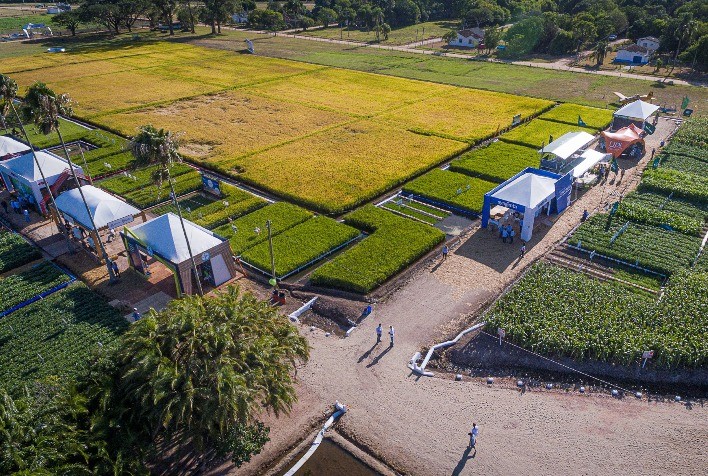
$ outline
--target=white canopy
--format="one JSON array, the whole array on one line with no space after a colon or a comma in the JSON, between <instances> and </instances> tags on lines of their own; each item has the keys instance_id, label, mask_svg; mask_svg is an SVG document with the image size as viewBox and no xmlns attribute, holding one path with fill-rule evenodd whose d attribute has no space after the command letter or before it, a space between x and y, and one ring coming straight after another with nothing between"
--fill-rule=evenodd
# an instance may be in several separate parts
<instances>
[{"instance_id":1,"label":"white canopy","mask_svg":"<svg viewBox=\"0 0 708 476\"><path fill-rule=\"evenodd\" d=\"M10 154L15 154L28 151L30 147L10 137L4 136L0 136L0 158Z\"/></svg>"},{"instance_id":2,"label":"white canopy","mask_svg":"<svg viewBox=\"0 0 708 476\"><path fill-rule=\"evenodd\" d=\"M531 173L525 173L502 188L493 194L492 197L505 201L524 206L527 209L533 209L543 202L549 197L555 193L555 187L556 179L538 175Z\"/></svg>"},{"instance_id":3,"label":"white canopy","mask_svg":"<svg viewBox=\"0 0 708 476\"><path fill-rule=\"evenodd\" d=\"M118 198L100 189L90 185L85 185L81 188L98 230L104 227L114 228L133 221L134 216L142 212ZM61 193L55 200L59 211L69 216L86 229L92 230L90 218L83 202L78 188Z\"/></svg>"},{"instance_id":4,"label":"white canopy","mask_svg":"<svg viewBox=\"0 0 708 476\"><path fill-rule=\"evenodd\" d=\"M168 213L129 229L131 233L147 246L166 259L176 264L186 261L190 258L186 241L178 216L172 213ZM184 223L194 257L222 243L221 239L217 238L213 233L185 219Z\"/></svg>"},{"instance_id":5,"label":"white canopy","mask_svg":"<svg viewBox=\"0 0 708 476\"><path fill-rule=\"evenodd\" d=\"M638 100L624 106L615 112L613 116L618 116L641 120L644 121L660 108L656 105L655 105Z\"/></svg>"},{"instance_id":6,"label":"white canopy","mask_svg":"<svg viewBox=\"0 0 708 476\"><path fill-rule=\"evenodd\" d=\"M567 133L543 148L538 150L539 153L550 153L564 160L572 156L576 152L591 142L595 136L583 131Z\"/></svg>"},{"instance_id":7,"label":"white canopy","mask_svg":"<svg viewBox=\"0 0 708 476\"><path fill-rule=\"evenodd\" d=\"M41 175L33 156L31 152L19 156L0 163L0 167L4 168L18 176L25 178L29 182L37 182L41 181ZM58 175L68 168L68 162L65 160L51 153L43 151L36 152L37 159L47 179ZM77 172L82 172L80 167L75 166Z\"/></svg>"},{"instance_id":8,"label":"white canopy","mask_svg":"<svg viewBox=\"0 0 708 476\"><path fill-rule=\"evenodd\" d=\"M573 177L578 178L582 176L589 170L599 162L603 160L608 154L602 153L598 151L589 149L584 151L580 158L584 159L574 167L573 172Z\"/></svg>"}]
</instances>

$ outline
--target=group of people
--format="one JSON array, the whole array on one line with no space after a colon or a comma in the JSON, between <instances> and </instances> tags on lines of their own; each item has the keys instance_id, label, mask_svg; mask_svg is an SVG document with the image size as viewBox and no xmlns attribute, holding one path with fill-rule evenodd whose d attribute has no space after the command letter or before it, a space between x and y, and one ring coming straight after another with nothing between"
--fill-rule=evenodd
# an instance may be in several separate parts
<instances>
[{"instance_id":1,"label":"group of people","mask_svg":"<svg viewBox=\"0 0 708 476\"><path fill-rule=\"evenodd\" d=\"M376 330L377 339L376 344L380 343L382 339L383 329L381 322L377 327ZM389 329L388 333L390 337L390 347L394 347L394 339L395 331L392 325L388 327L390 328Z\"/></svg>"},{"instance_id":2,"label":"group of people","mask_svg":"<svg viewBox=\"0 0 708 476\"><path fill-rule=\"evenodd\" d=\"M9 214L9 208L11 208L15 214L20 214L24 216L26 223L31 221L30 213L25 199L21 198L11 200L9 206L7 201L3 199L0 203L3 209L5 214Z\"/></svg>"},{"instance_id":3,"label":"group of people","mask_svg":"<svg viewBox=\"0 0 708 476\"><path fill-rule=\"evenodd\" d=\"M514 238L516 234L515 230L511 224L501 225L499 229L499 234L502 239L503 243L507 243L507 239L510 244L513 244Z\"/></svg>"}]
</instances>

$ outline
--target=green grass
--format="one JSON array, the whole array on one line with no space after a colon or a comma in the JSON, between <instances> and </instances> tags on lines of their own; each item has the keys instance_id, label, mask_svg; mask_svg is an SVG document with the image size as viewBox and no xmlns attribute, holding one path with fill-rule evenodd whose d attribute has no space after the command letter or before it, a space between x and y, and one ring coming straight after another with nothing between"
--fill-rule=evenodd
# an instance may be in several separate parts
<instances>
[{"instance_id":1,"label":"green grass","mask_svg":"<svg viewBox=\"0 0 708 476\"><path fill-rule=\"evenodd\" d=\"M428 173L410 182L403 187L403 191L427 198L474 213L481 213L485 194L497 185L496 183L446 170L434 169Z\"/></svg>"},{"instance_id":2,"label":"green grass","mask_svg":"<svg viewBox=\"0 0 708 476\"><path fill-rule=\"evenodd\" d=\"M313 284L321 286L330 287L363 294L371 291L407 267L444 240L445 235L438 229L394 214L372 205L367 205L345 216L345 223L371 234L363 240L314 271L310 279Z\"/></svg>"},{"instance_id":3,"label":"green grass","mask_svg":"<svg viewBox=\"0 0 708 476\"><path fill-rule=\"evenodd\" d=\"M53 29L54 29L55 25L51 23L52 16L47 14L28 14L30 15L6 17L0 17L0 33L21 32L23 26L29 23L43 23Z\"/></svg>"},{"instance_id":4,"label":"green grass","mask_svg":"<svg viewBox=\"0 0 708 476\"><path fill-rule=\"evenodd\" d=\"M25 128L28 134L31 144L35 147L40 149L59 145L60 141L57 133L55 132L45 135L40 132L33 124L26 124ZM78 140L91 131L85 127L70 121L59 119L59 125L61 133L65 143ZM20 138L24 139L20 132ZM58 155L63 156L63 153Z\"/></svg>"},{"instance_id":5,"label":"green grass","mask_svg":"<svg viewBox=\"0 0 708 476\"><path fill-rule=\"evenodd\" d=\"M0 278L0 289L4 290L0 298L0 311L5 311L16 305L34 297L39 294L63 283L68 282L70 278L58 268L50 263L45 261L30 268L21 273L3 278Z\"/></svg>"},{"instance_id":6,"label":"green grass","mask_svg":"<svg viewBox=\"0 0 708 476\"><path fill-rule=\"evenodd\" d=\"M617 268L614 273L615 277L622 280L642 286L646 288L658 291L660 288L663 280L659 277L655 275L650 275L637 270Z\"/></svg>"},{"instance_id":7,"label":"green grass","mask_svg":"<svg viewBox=\"0 0 708 476\"><path fill-rule=\"evenodd\" d=\"M170 186L166 180L161 184L145 185L141 188L127 192L122 195L125 200L139 208L144 209L169 200ZM198 190L202 188L202 181L201 174L197 171L193 169L192 170L173 178L173 186L176 197Z\"/></svg>"},{"instance_id":8,"label":"green grass","mask_svg":"<svg viewBox=\"0 0 708 476\"><path fill-rule=\"evenodd\" d=\"M270 220L272 235L275 236L311 218L313 214L302 208L285 202L278 202L266 206L215 229L214 232L223 237L229 239L232 251L236 255L240 255L246 250L267 240L266 220Z\"/></svg>"},{"instance_id":9,"label":"green grass","mask_svg":"<svg viewBox=\"0 0 708 476\"><path fill-rule=\"evenodd\" d=\"M666 153L662 153L660 156L660 163L661 167L676 170L682 172L689 173L704 177L708 176L708 160L703 160L683 155L677 155Z\"/></svg>"},{"instance_id":10,"label":"green grass","mask_svg":"<svg viewBox=\"0 0 708 476\"><path fill-rule=\"evenodd\" d=\"M384 204L383 207L389 210L411 217L429 224L434 225L451 214L451 213L442 211L408 199L401 198L397 201L389 201Z\"/></svg>"},{"instance_id":11,"label":"green grass","mask_svg":"<svg viewBox=\"0 0 708 476\"><path fill-rule=\"evenodd\" d=\"M652 192L642 192L636 191L629 194L623 199L623 203L637 204L655 209L683 215L702 222L708 221L708 204L704 204L688 201L673 197L668 199L669 194L664 194Z\"/></svg>"},{"instance_id":12,"label":"green grass","mask_svg":"<svg viewBox=\"0 0 708 476\"><path fill-rule=\"evenodd\" d=\"M592 129L573 125L541 120L534 120L528 123L519 126L508 132L500 136L500 140L506 142L533 148L537 150L541 148L543 144L548 145L551 141L551 136L554 141L569 132L584 131L594 135L596 131Z\"/></svg>"},{"instance_id":13,"label":"green grass","mask_svg":"<svg viewBox=\"0 0 708 476\"><path fill-rule=\"evenodd\" d=\"M4 273L18 267L33 261L41 257L39 250L25 241L20 235L2 230L0 233L0 273Z\"/></svg>"},{"instance_id":14,"label":"green grass","mask_svg":"<svg viewBox=\"0 0 708 476\"><path fill-rule=\"evenodd\" d=\"M314 217L279 234L273 238L273 248L276 276L281 278L314 261L326 254L352 240L360 234L358 230L350 226L338 222L330 218L320 216ZM245 251L240 257L246 262L268 273L271 269L269 244L266 240Z\"/></svg>"},{"instance_id":15,"label":"green grass","mask_svg":"<svg viewBox=\"0 0 708 476\"><path fill-rule=\"evenodd\" d=\"M459 28L459 21L451 21L442 20L421 23L391 30L387 40L384 40L383 35L380 36L380 43L391 45L400 45L407 44L426 39L440 37L452 29ZM360 42L377 43L375 31L371 31L361 30L354 27L348 28L328 27L330 28L312 30L301 33L303 35L321 38L338 39Z\"/></svg>"},{"instance_id":16,"label":"green grass","mask_svg":"<svg viewBox=\"0 0 708 476\"><path fill-rule=\"evenodd\" d=\"M0 382L6 389L15 389L36 379L54 375L64 378L76 377L86 371L90 356L102 347L106 349L114 345L118 336L126 330L129 324L119 313L83 284L74 284L63 290L0 319Z\"/></svg>"},{"instance_id":17,"label":"green grass","mask_svg":"<svg viewBox=\"0 0 708 476\"><path fill-rule=\"evenodd\" d=\"M634 222L657 226L668 225L674 230L691 235L699 235L703 227L704 221L685 215L657 208L630 200L622 200L617 211L618 216Z\"/></svg>"},{"instance_id":18,"label":"green grass","mask_svg":"<svg viewBox=\"0 0 708 476\"><path fill-rule=\"evenodd\" d=\"M704 204L708 204L708 177L664 168L655 169L647 168L643 174L640 186L640 190L646 190L668 194L673 193L674 197L686 199L690 201L696 201Z\"/></svg>"},{"instance_id":19,"label":"green grass","mask_svg":"<svg viewBox=\"0 0 708 476\"><path fill-rule=\"evenodd\" d=\"M574 125L578 125L579 116L583 121L587 127L599 130L606 128L612 120L613 114L613 109L603 109L584 106L576 104L567 103L562 104L551 110L539 116L540 119Z\"/></svg>"},{"instance_id":20,"label":"green grass","mask_svg":"<svg viewBox=\"0 0 708 476\"><path fill-rule=\"evenodd\" d=\"M540 162L540 156L535 148L499 141L485 147L473 150L464 154L459 158L452 161L449 168L450 171L457 172L495 182L501 183L527 167L538 167Z\"/></svg>"}]
</instances>

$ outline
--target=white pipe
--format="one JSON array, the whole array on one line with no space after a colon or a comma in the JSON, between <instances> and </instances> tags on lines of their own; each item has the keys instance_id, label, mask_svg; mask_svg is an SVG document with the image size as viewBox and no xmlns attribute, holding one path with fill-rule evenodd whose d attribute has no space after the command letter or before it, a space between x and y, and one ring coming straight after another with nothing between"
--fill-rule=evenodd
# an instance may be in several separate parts
<instances>
[{"instance_id":1,"label":"white pipe","mask_svg":"<svg viewBox=\"0 0 708 476\"><path fill-rule=\"evenodd\" d=\"M409 363L408 366L412 371L420 375L427 376L433 376L433 372L426 372L425 369L434 351L438 349L451 346L455 344L465 335L482 327L487 323L481 322L459 333L454 339L437 344L430 348L420 366L418 366L416 362L420 359L420 354L419 352L415 354Z\"/></svg>"},{"instance_id":2,"label":"white pipe","mask_svg":"<svg viewBox=\"0 0 708 476\"><path fill-rule=\"evenodd\" d=\"M299 323L299 316L311 308L314 303L317 299L317 295L316 297L314 297L298 309L290 314L289 317L292 321L298 321Z\"/></svg>"},{"instance_id":3,"label":"white pipe","mask_svg":"<svg viewBox=\"0 0 708 476\"><path fill-rule=\"evenodd\" d=\"M284 476L293 476L307 461L317 449L322 441L325 433L337 419L347 411L346 407L336 402L334 407L337 409L329 418L318 433L308 451L300 459Z\"/></svg>"}]
</instances>

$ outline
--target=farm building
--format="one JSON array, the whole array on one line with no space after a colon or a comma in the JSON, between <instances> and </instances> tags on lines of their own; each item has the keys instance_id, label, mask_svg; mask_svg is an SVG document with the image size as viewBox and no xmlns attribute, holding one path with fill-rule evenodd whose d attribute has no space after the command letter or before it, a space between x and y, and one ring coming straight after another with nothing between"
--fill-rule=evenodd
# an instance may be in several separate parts
<instances>
[{"instance_id":1,"label":"farm building","mask_svg":"<svg viewBox=\"0 0 708 476\"><path fill-rule=\"evenodd\" d=\"M614 62L618 63L635 64L643 65L648 63L653 52L645 47L634 44L618 50Z\"/></svg>"},{"instance_id":2,"label":"farm building","mask_svg":"<svg viewBox=\"0 0 708 476\"><path fill-rule=\"evenodd\" d=\"M659 49L660 44L660 40L652 36L647 36L649 37L644 37L637 40L637 45L645 48L653 52Z\"/></svg>"},{"instance_id":3,"label":"farm building","mask_svg":"<svg viewBox=\"0 0 708 476\"><path fill-rule=\"evenodd\" d=\"M531 239L536 217L544 214L548 215L561 213L569 206L571 197L572 179L571 173L560 175L547 171L529 167L514 176L485 194L482 215L482 227L487 228L490 223L498 226L500 222L491 218L491 207L495 205L504 209L502 215L508 219L510 214L516 215L514 219L518 220L521 231L520 236L522 240L527 241Z\"/></svg>"},{"instance_id":4,"label":"farm building","mask_svg":"<svg viewBox=\"0 0 708 476\"><path fill-rule=\"evenodd\" d=\"M149 267L151 263L158 262L170 269L174 275L177 295L192 294L195 286L189 250L190 247L202 285L218 286L233 278L236 274L236 268L228 240L187 220L184 220L185 230L183 229L178 216L172 213L168 213L131 228L126 226L121 233L128 255L130 267L143 274L150 275ZM189 244L185 238L186 233Z\"/></svg>"},{"instance_id":5,"label":"farm building","mask_svg":"<svg viewBox=\"0 0 708 476\"><path fill-rule=\"evenodd\" d=\"M30 147L25 144L7 136L0 136L0 160L5 160L14 157L30 150Z\"/></svg>"},{"instance_id":6,"label":"farm building","mask_svg":"<svg viewBox=\"0 0 708 476\"><path fill-rule=\"evenodd\" d=\"M73 180L67 181L71 176L67 161L51 153L44 151L40 151L33 153L28 153L0 162L0 174L8 190L16 193L22 202L34 208L42 214L47 214L46 204L50 197L47 191L47 183L55 197L61 190L72 188L75 184ZM74 164L74 170L80 182L87 183L82 168ZM43 182L40 167L48 183Z\"/></svg>"},{"instance_id":7,"label":"farm building","mask_svg":"<svg viewBox=\"0 0 708 476\"><path fill-rule=\"evenodd\" d=\"M479 28L473 28L469 29L464 29L457 32L457 38L450 41L449 45L462 47L475 48L479 46L484 40L484 31Z\"/></svg>"},{"instance_id":8,"label":"farm building","mask_svg":"<svg viewBox=\"0 0 708 476\"><path fill-rule=\"evenodd\" d=\"M611 128L611 131L615 131L633 124L641 130L644 130L646 122L660 107L640 100L637 100L622 107L613 114L613 120Z\"/></svg>"}]
</instances>

